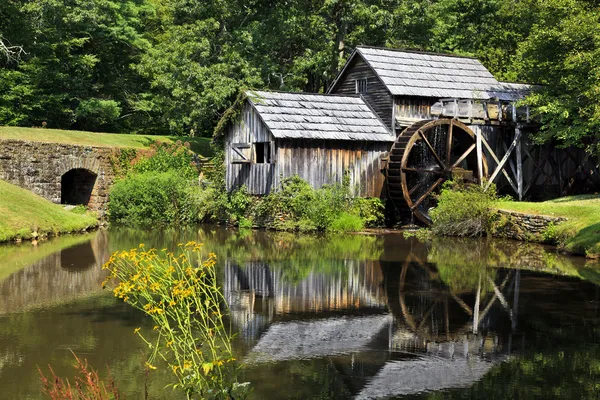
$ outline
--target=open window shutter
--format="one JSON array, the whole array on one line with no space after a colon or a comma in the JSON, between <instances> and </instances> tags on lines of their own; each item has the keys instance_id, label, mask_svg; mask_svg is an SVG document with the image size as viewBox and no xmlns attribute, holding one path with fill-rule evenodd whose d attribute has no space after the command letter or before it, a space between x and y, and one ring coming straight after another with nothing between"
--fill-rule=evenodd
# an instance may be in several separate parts
<instances>
[{"instance_id":1,"label":"open window shutter","mask_svg":"<svg viewBox=\"0 0 600 400\"><path fill-rule=\"evenodd\" d=\"M231 146L232 151L231 164L238 164L251 163L251 143L232 143Z\"/></svg>"}]
</instances>

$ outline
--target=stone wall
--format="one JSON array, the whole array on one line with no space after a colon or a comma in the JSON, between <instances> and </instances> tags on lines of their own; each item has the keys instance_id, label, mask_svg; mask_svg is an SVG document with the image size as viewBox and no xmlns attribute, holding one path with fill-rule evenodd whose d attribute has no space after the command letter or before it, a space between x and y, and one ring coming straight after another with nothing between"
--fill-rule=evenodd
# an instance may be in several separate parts
<instances>
[{"instance_id":1,"label":"stone wall","mask_svg":"<svg viewBox=\"0 0 600 400\"><path fill-rule=\"evenodd\" d=\"M497 237L507 238L525 241L543 241L543 234L551 224L556 224L566 220L566 218L532 214L523 213L505 210L498 210L499 221L497 230L492 236Z\"/></svg>"},{"instance_id":2,"label":"stone wall","mask_svg":"<svg viewBox=\"0 0 600 400\"><path fill-rule=\"evenodd\" d=\"M114 175L110 161L112 148L73 145L69 144L49 143L15 140L0 140L0 179L4 180L29 190L55 203L65 203L61 193L63 176L69 171L78 170L87 170L96 180L80 187L70 188L70 192L80 190L90 191L86 197L87 205L91 210L99 211L101 216L105 214L108 198L108 191L114 179Z\"/></svg>"}]
</instances>

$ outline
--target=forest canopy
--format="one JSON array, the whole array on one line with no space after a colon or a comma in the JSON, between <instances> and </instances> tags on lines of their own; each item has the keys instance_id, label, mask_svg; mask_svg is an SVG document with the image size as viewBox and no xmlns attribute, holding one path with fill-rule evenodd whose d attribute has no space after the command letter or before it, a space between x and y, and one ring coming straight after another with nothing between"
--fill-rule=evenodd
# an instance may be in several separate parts
<instances>
[{"instance_id":1,"label":"forest canopy","mask_svg":"<svg viewBox=\"0 0 600 400\"><path fill-rule=\"evenodd\" d=\"M244 87L296 91L324 92L357 44L452 53L477 57L500 80L541 84L541 89L527 100L545 125L539 140L557 140L558 144L596 146L600 124L600 1L594 0L187 0L5 0L0 3L0 125L39 126L44 121L53 128L132 133L188 134L192 131L209 137L219 118Z\"/></svg>"}]
</instances>

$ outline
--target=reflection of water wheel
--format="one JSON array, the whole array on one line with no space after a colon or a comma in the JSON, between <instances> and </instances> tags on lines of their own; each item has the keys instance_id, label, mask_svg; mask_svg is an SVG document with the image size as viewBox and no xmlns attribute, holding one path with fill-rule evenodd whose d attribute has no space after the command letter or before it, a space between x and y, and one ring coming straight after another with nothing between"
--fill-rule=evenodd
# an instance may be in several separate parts
<instances>
[{"instance_id":1,"label":"reflection of water wheel","mask_svg":"<svg viewBox=\"0 0 600 400\"><path fill-rule=\"evenodd\" d=\"M476 135L464 124L457 120L450 119L420 121L405 129L397 138L390 152L390 156L386 171L389 196L397 207L402 208L408 207L413 214L426 224L430 224L430 220L428 210L435 205L434 194L444 181L451 179L458 179L477 183L479 175L476 151ZM483 156L482 169L482 176L487 177L487 163Z\"/></svg>"}]
</instances>

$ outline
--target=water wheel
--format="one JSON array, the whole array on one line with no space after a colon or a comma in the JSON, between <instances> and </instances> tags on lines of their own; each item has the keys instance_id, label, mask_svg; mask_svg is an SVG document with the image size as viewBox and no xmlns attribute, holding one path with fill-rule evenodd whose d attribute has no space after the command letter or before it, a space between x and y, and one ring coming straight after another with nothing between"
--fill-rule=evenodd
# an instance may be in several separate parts
<instances>
[{"instance_id":1,"label":"water wheel","mask_svg":"<svg viewBox=\"0 0 600 400\"><path fill-rule=\"evenodd\" d=\"M446 180L451 179L477 183L479 175L477 158L475 149L476 145L476 135L464 124L457 120L451 119L437 119L420 121L407 128L398 135L391 149L386 171L389 196L397 208L408 208L419 220L428 225L430 224L429 209L435 205L435 194ZM482 162L482 176L487 178L487 164L484 156Z\"/></svg>"}]
</instances>

